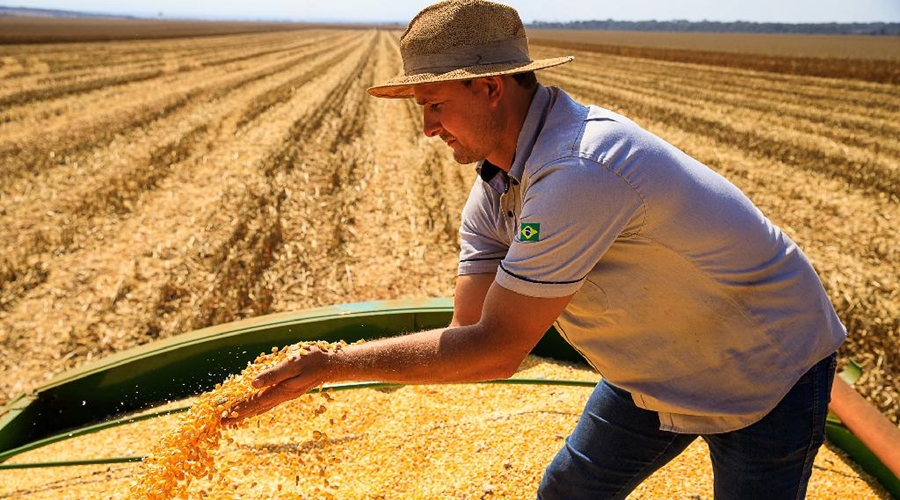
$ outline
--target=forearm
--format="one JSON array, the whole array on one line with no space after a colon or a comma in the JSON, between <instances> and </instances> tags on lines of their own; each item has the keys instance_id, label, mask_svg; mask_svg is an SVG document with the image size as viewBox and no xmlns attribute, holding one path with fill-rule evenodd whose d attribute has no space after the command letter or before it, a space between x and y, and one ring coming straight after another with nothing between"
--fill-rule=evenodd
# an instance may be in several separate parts
<instances>
[{"instance_id":1,"label":"forearm","mask_svg":"<svg viewBox=\"0 0 900 500\"><path fill-rule=\"evenodd\" d=\"M513 373L527 353L493 344L489 335L479 331L479 325L472 325L424 331L409 335L384 339L346 347L334 353L328 353L325 362L325 376L328 382L359 381L375 380L386 382L417 384L479 381L508 377Z\"/></svg>"},{"instance_id":2,"label":"forearm","mask_svg":"<svg viewBox=\"0 0 900 500\"><path fill-rule=\"evenodd\" d=\"M481 308L463 301L465 311L454 323L464 323L481 317L477 323L432 330L343 347L332 351L312 350L297 353L277 365L262 372L253 381L254 387L267 389L235 409L241 419L260 414L285 401L306 393L315 386L327 383L354 381L376 381L415 384L465 382L506 378L512 375L526 356L572 297L536 298L520 295L493 285L485 298L484 312L479 314ZM528 314L515 314L510 311L528 311Z\"/></svg>"}]
</instances>

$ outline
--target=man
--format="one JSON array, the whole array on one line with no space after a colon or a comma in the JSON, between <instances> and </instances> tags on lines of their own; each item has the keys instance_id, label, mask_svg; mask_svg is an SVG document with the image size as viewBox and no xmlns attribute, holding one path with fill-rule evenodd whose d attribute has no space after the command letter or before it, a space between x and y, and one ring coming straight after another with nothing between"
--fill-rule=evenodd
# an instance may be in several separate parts
<instances>
[{"instance_id":1,"label":"man","mask_svg":"<svg viewBox=\"0 0 900 500\"><path fill-rule=\"evenodd\" d=\"M451 326L349 347L334 353L317 352L268 370L255 382L268 390L239 410L243 417L258 414L325 382L376 380L405 383L463 382L509 377L551 324L603 375L574 431L546 471L537 496L544 499L621 498L700 435L710 446L717 499L803 498L817 449L821 446L836 350L846 335L810 263L791 240L767 220L736 187L700 163L621 116L601 108L574 103L562 90L538 85L532 72L569 62L571 57L532 61L519 15L508 6L477 0L433 4L414 18L400 41L405 74L368 90L376 97L414 98L424 111L424 134L444 139L459 163L477 162L478 176L462 215L460 264Z\"/></svg>"}]
</instances>

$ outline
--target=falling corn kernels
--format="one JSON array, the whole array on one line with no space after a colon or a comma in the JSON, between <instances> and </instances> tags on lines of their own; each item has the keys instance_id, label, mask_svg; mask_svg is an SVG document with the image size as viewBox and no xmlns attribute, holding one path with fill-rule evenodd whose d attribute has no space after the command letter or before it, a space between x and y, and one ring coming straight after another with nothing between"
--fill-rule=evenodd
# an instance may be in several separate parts
<instances>
[{"instance_id":1,"label":"falling corn kernels","mask_svg":"<svg viewBox=\"0 0 900 500\"><path fill-rule=\"evenodd\" d=\"M325 351L336 351L347 345L344 341L335 343L317 342L305 342L280 348L274 346L268 354L262 353L239 374L230 376L224 382L216 384L212 391L202 394L182 419L180 427L162 437L142 463L142 468L129 492L129 498L146 500L182 496L194 477L205 477L211 482L217 473L209 458L210 452L216 449L222 436L222 419L239 417L234 408L242 402L254 397L263 390L252 387L252 381L259 373L288 359L295 354L307 355L312 347ZM313 410L317 416L327 410L323 404ZM314 430L317 439L323 439L325 434ZM227 438L229 445L234 439ZM240 427L247 422L239 422Z\"/></svg>"}]
</instances>

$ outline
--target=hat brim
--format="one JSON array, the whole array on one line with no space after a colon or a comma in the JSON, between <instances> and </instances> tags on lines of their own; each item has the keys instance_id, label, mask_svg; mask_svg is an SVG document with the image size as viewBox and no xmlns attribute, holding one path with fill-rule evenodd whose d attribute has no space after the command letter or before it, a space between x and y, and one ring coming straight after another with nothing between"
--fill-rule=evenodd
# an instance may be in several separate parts
<instances>
[{"instance_id":1,"label":"hat brim","mask_svg":"<svg viewBox=\"0 0 900 500\"><path fill-rule=\"evenodd\" d=\"M465 80L482 77L508 75L544 69L568 63L573 60L574 56L565 56L556 58L544 59L521 63L504 63L472 66L458 69L449 72L439 73L424 73L407 76L400 76L390 79L383 84L368 88L367 92L374 97L389 98L409 98L414 97L413 88L418 85L443 82Z\"/></svg>"}]
</instances>

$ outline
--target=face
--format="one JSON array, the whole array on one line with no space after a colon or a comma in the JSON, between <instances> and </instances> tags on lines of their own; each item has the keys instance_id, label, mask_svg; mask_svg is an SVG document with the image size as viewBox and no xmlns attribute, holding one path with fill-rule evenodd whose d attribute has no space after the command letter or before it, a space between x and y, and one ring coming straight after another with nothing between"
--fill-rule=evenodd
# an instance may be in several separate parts
<instances>
[{"instance_id":1,"label":"face","mask_svg":"<svg viewBox=\"0 0 900 500\"><path fill-rule=\"evenodd\" d=\"M429 137L439 136L453 151L454 160L462 164L471 163L487 158L499 148L502 131L501 123L485 90L484 81L475 80L468 86L460 82L444 82L414 86L414 94L416 102L423 107L424 134Z\"/></svg>"}]
</instances>

